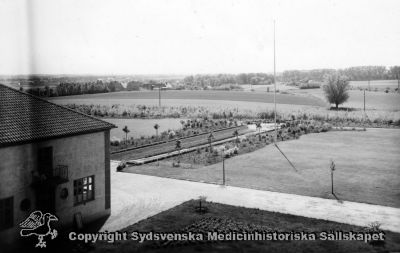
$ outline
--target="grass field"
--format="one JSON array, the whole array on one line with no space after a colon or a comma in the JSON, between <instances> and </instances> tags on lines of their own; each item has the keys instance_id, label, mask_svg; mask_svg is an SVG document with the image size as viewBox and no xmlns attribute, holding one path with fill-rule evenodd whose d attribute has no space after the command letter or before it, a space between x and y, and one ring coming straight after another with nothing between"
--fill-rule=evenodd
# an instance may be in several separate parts
<instances>
[{"instance_id":1,"label":"grass field","mask_svg":"<svg viewBox=\"0 0 400 253\"><path fill-rule=\"evenodd\" d=\"M125 134L122 130L126 125L130 131L128 134L128 139L131 137L138 138L142 136L149 136L156 135L156 130L152 127L156 124L160 125L159 126L158 133L172 129L170 130L180 129L182 126L180 122L182 120L186 120L181 118L177 119L117 119L109 118L105 119L102 119L113 124L119 127L111 130L110 137L115 137L121 139L121 140L125 138Z\"/></svg>"},{"instance_id":2,"label":"grass field","mask_svg":"<svg viewBox=\"0 0 400 253\"><path fill-rule=\"evenodd\" d=\"M365 95L366 103L366 110L371 110L378 109L382 110L399 111L400 109L400 93L394 93L372 92L366 91ZM363 108L364 100L364 96L363 91L353 90L348 93L350 93L350 97L349 101L342 106L353 108Z\"/></svg>"},{"instance_id":3,"label":"grass field","mask_svg":"<svg viewBox=\"0 0 400 253\"><path fill-rule=\"evenodd\" d=\"M254 152L234 157L225 161L227 181L228 185L326 198L334 198L331 194L330 172L329 167L331 158L336 162L336 169L334 177L335 183L335 192L338 197L343 200L383 205L396 207L400 207L400 129L369 129L365 132L332 132L306 135L297 140L293 140L279 143L280 147L299 170L299 173L295 172L285 159L274 146L270 145ZM222 183L222 163L195 169L174 168L161 164L157 166L152 164L127 168L125 171L135 173L190 180L217 183Z\"/></svg>"},{"instance_id":4,"label":"grass field","mask_svg":"<svg viewBox=\"0 0 400 253\"><path fill-rule=\"evenodd\" d=\"M165 232L177 231L199 233L210 231L230 232L237 231L250 233L256 231L260 232L265 230L270 231L301 232L299 231L313 232L317 235L323 231L364 231L364 228L345 224L278 213L214 203L205 202L204 205L209 211L203 215L194 211L198 205L198 201L192 200L122 229L130 235L133 231L146 232L150 231ZM207 241L200 242L190 241L147 241L140 243L131 240L123 241L118 241L112 244L104 242L99 242L92 246L96 252L280 252L367 252L396 252L400 250L400 238L398 233L386 232L385 247L372 245L368 243L357 241L322 241L317 237L315 241L256 241L221 241L217 242Z\"/></svg>"},{"instance_id":5,"label":"grass field","mask_svg":"<svg viewBox=\"0 0 400 253\"><path fill-rule=\"evenodd\" d=\"M190 100L194 99L197 100L215 100L238 101L252 102L273 103L273 93L259 92L226 91L185 91L187 90L180 91L172 90L170 91L162 91L162 99L185 99ZM158 103L158 91L141 91L139 92L134 91L130 92L119 92L109 93L93 94L73 96L64 97L50 98L51 101L62 100L85 99L116 99L120 100L125 99L131 100L150 99L155 99ZM285 104L319 106L326 106L325 102L317 98L313 97L299 96L288 94L277 94L276 98L279 104Z\"/></svg>"},{"instance_id":6,"label":"grass field","mask_svg":"<svg viewBox=\"0 0 400 253\"><path fill-rule=\"evenodd\" d=\"M379 89L377 90L382 91L386 89L387 88L391 88L389 89L393 90L396 88L398 88L398 80L373 80L369 82L367 81L350 81L350 83L349 84L354 88L368 89L369 88L372 90Z\"/></svg>"},{"instance_id":7,"label":"grass field","mask_svg":"<svg viewBox=\"0 0 400 253\"><path fill-rule=\"evenodd\" d=\"M272 110L274 107L274 103L251 102L227 100L210 100L188 99L164 99L162 102L162 106L171 107L201 107L206 108L211 112L225 110L236 110L244 112L259 112L265 110ZM117 104L128 106L146 105L147 106L158 106L158 100L154 99L111 99L85 98L81 99L77 98L73 98L69 99L59 99L51 101L63 105L69 104L104 105L110 106ZM287 112L293 112L313 110L318 110L325 111L326 107L301 105L281 104L277 104L277 110Z\"/></svg>"},{"instance_id":8,"label":"grass field","mask_svg":"<svg viewBox=\"0 0 400 253\"><path fill-rule=\"evenodd\" d=\"M366 91L366 110L376 110L399 111L400 109L400 93L386 93L382 92ZM363 109L364 97L363 91L357 90L349 90L349 97L348 101L339 107L345 107L357 109ZM294 94L300 94L313 96L320 99L325 101L325 95L322 89L309 89L305 90L291 90L290 92Z\"/></svg>"},{"instance_id":9,"label":"grass field","mask_svg":"<svg viewBox=\"0 0 400 253\"><path fill-rule=\"evenodd\" d=\"M267 85L257 85L243 84L245 85L240 85L243 89L245 91L252 91L252 90L256 92L262 91L263 92L274 92L274 86L273 84ZM278 82L277 83L276 87L277 91L284 91L298 89L297 87L293 86L284 85Z\"/></svg>"},{"instance_id":10,"label":"grass field","mask_svg":"<svg viewBox=\"0 0 400 253\"><path fill-rule=\"evenodd\" d=\"M162 98L162 106L169 107L190 107L205 108L209 113L220 112L226 110L235 110L244 115L250 115L254 116L258 113L273 110L274 104L269 100L273 99L273 94L264 92L242 92L210 91L167 91L168 96ZM325 98L322 89L308 89L306 90L289 90L294 95L278 94L277 99L277 109L278 113L298 115L305 114L334 117L363 118L363 92L356 90L350 90L350 98L348 102L341 106L356 109L356 111L347 113L326 110L330 106L325 102ZM127 107L140 105L153 106L158 106L158 97L156 93L152 92L121 92L117 93L98 94L52 98L51 101L61 104L90 104L111 106L115 104L123 105ZM397 121L400 117L400 95L395 93L371 92L366 92L366 112L368 117L371 121L378 120L390 120ZM151 95L154 98L145 98ZM187 98L183 94L188 94ZM175 95L177 99L172 99ZM177 92L174 96L170 95Z\"/></svg>"}]
</instances>

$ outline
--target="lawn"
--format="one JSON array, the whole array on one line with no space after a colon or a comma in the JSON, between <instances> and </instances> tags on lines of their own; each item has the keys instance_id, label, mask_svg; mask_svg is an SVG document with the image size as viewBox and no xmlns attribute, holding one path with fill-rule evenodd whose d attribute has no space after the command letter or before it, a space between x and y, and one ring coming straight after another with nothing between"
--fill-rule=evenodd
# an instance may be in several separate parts
<instances>
[{"instance_id":1,"label":"lawn","mask_svg":"<svg viewBox=\"0 0 400 253\"><path fill-rule=\"evenodd\" d=\"M400 129L369 129L364 132L333 132L303 135L300 139L287 141L278 144L300 172L295 171L272 144L253 152L233 157L225 161L227 184L235 186L288 193L327 198L332 198L329 164L332 158L336 164L336 170L334 176L336 196L343 200L383 205L387 206L400 207ZM222 163L194 169L175 168L161 162L158 166L154 164L130 167L124 170L127 172L198 181L217 183L222 183Z\"/></svg>"},{"instance_id":2,"label":"lawn","mask_svg":"<svg viewBox=\"0 0 400 253\"><path fill-rule=\"evenodd\" d=\"M253 209L208 202L202 204L209 210L204 214L200 214L194 211L198 204L198 200L191 200L173 208L129 226L121 230L129 235L134 231L145 232L178 232L207 233L208 231L233 232L275 231L286 232L292 231L296 232L305 231L318 234L323 231L364 231L365 228L333 222L296 216ZM147 241L141 244L131 240L115 242L111 244L104 242L98 242L93 245L93 250L97 252L220 252L345 252L392 252L400 250L400 235L395 233L385 232L385 246L374 246L368 243L357 241L322 241L317 237L315 241L241 241L204 241L200 242L192 241Z\"/></svg>"}]
</instances>

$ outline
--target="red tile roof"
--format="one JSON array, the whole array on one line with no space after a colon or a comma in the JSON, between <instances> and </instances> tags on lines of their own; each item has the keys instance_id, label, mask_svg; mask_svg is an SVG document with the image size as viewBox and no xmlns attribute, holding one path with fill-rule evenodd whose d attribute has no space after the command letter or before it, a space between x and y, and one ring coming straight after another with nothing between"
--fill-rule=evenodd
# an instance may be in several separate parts
<instances>
[{"instance_id":1,"label":"red tile roof","mask_svg":"<svg viewBox=\"0 0 400 253\"><path fill-rule=\"evenodd\" d=\"M115 127L114 125L98 119L50 102L32 95L22 92L0 84L0 147L40 141L55 138L77 135L107 130Z\"/></svg>"}]
</instances>

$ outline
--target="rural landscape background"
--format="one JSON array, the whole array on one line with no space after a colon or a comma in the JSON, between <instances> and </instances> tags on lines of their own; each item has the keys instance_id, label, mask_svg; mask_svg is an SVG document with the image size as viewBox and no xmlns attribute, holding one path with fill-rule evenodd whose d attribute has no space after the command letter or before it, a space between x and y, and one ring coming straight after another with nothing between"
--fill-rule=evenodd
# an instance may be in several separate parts
<instances>
[{"instance_id":1,"label":"rural landscape background","mask_svg":"<svg viewBox=\"0 0 400 253\"><path fill-rule=\"evenodd\" d=\"M136 241L101 242L91 243L75 242L59 237L53 245L60 244L65 251L82 252L311 252L400 252L400 29L400 2L395 0L344 1L320 0L291 1L287 0L256 1L234 0L153 0L149 1L65 0L24 1L0 0L0 30L5 36L0 37L0 83L63 107L115 125L105 143L110 152L111 215L104 223L87 226L94 231L151 231L176 233L218 231L222 233L265 231L302 231L311 232L332 231L385 232L387 239L365 242L334 239L329 241L231 241L205 242L170 240L148 241L142 244Z\"/></svg>"}]
</instances>

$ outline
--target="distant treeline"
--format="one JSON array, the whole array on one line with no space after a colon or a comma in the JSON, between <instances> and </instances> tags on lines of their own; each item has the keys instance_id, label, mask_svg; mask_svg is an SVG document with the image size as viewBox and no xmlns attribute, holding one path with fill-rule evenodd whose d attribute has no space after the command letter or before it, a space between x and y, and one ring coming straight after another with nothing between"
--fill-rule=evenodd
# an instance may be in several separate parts
<instances>
[{"instance_id":1,"label":"distant treeline","mask_svg":"<svg viewBox=\"0 0 400 253\"><path fill-rule=\"evenodd\" d=\"M86 94L105 93L110 92L121 91L125 89L120 82L116 81L112 81L104 82L100 80L94 82L86 82L82 83L76 82L63 82L58 85L54 87L46 86L42 88L38 87L34 88L29 88L25 90L21 87L20 89L24 91L32 94L38 96L50 97L61 96L77 95Z\"/></svg>"},{"instance_id":2,"label":"distant treeline","mask_svg":"<svg viewBox=\"0 0 400 253\"><path fill-rule=\"evenodd\" d=\"M133 91L144 89L152 90L154 88L181 89L202 89L225 90L240 90L242 84L259 85L272 84L274 80L273 75L262 73L244 73L240 74L191 75L179 80L174 80L172 84L167 84L167 80L156 81L152 80L132 80L126 83L126 89L120 81L113 81L93 80L93 77L71 77L69 80L68 77L56 77L48 76L25 79L14 79L14 81L19 81L21 90L25 91L38 96L50 97L113 92L126 90ZM394 66L387 68L384 66L363 66L359 67L352 67L338 70L332 69L318 69L302 71L298 70L293 70L285 71L277 75L277 80L289 84L297 85L302 88L308 88L319 87L320 83L324 81L325 77L332 74L339 74L347 76L351 81L384 80L396 79L400 78L400 66ZM24 88L26 86L31 88Z\"/></svg>"},{"instance_id":3,"label":"distant treeline","mask_svg":"<svg viewBox=\"0 0 400 253\"><path fill-rule=\"evenodd\" d=\"M284 82L306 82L311 80L316 81L323 81L326 75L336 74L345 75L352 81L384 80L398 79L400 74L400 66L394 66L387 68L384 66L361 66L359 67L353 67L342 69L334 70L336 69L318 69L302 71L298 70L293 70L285 71L280 75L280 80Z\"/></svg>"},{"instance_id":4,"label":"distant treeline","mask_svg":"<svg viewBox=\"0 0 400 253\"><path fill-rule=\"evenodd\" d=\"M274 79L273 75L262 73L243 73L241 74L228 74L206 75L194 75L188 76L183 79L183 85L187 87L198 87L202 88L209 87L217 87L226 84L234 84L238 85L245 84L259 85L264 84L272 84Z\"/></svg>"}]
</instances>

